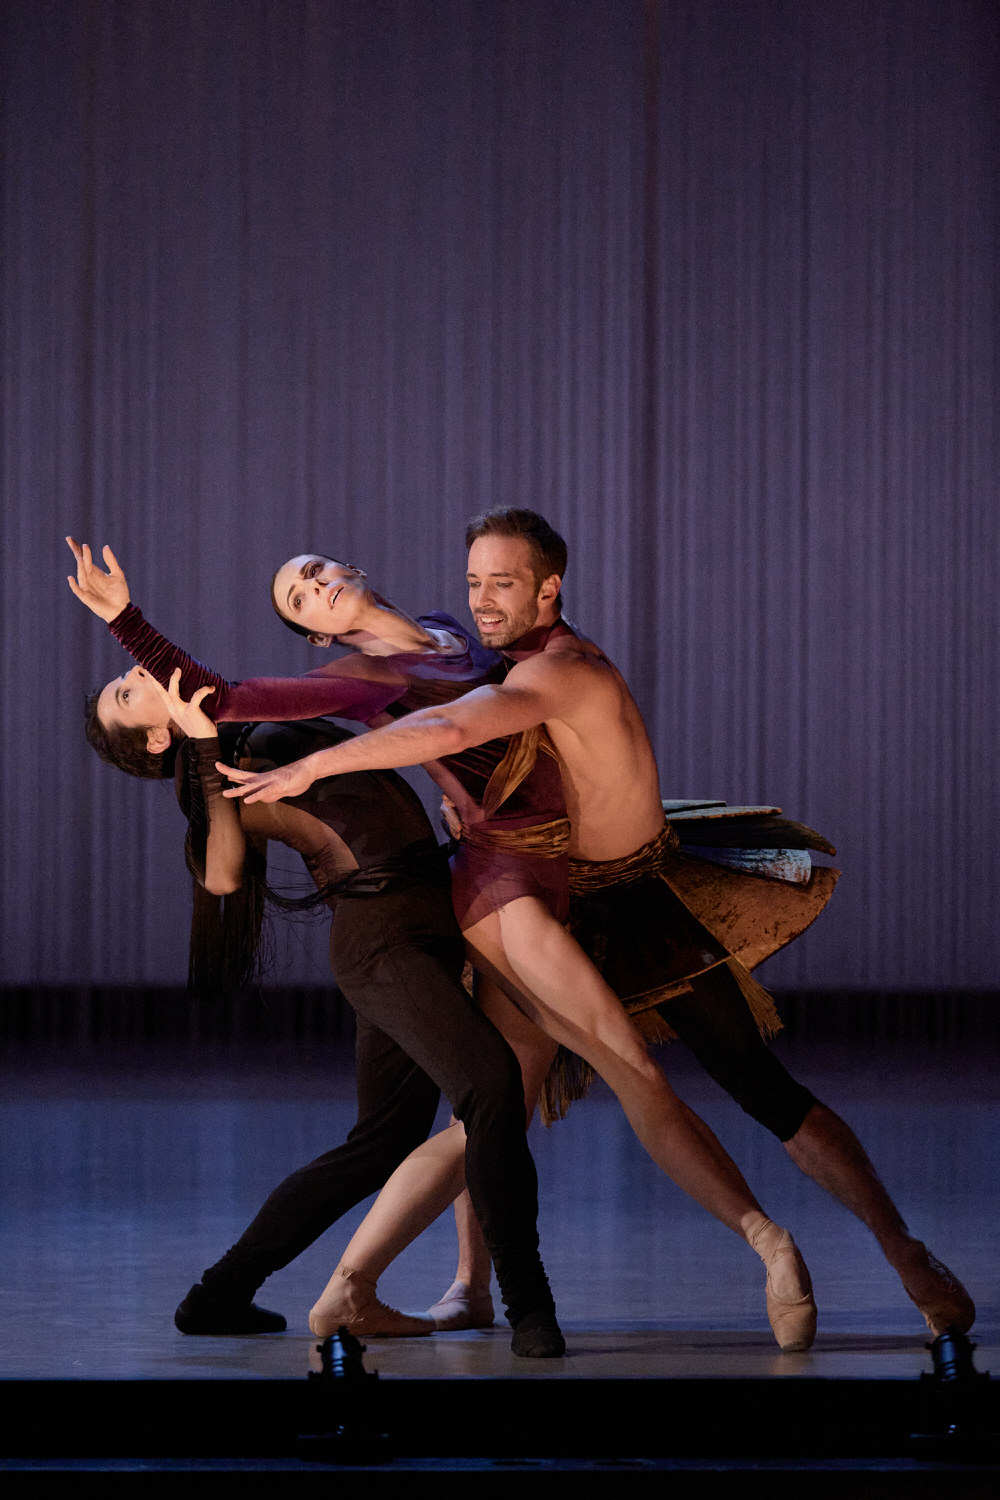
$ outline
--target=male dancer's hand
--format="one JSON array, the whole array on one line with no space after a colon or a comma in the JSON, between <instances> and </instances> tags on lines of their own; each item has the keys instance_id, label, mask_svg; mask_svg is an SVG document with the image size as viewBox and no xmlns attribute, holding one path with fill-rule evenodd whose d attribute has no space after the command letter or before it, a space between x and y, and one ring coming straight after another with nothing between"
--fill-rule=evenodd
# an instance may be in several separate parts
<instances>
[{"instance_id":1,"label":"male dancer's hand","mask_svg":"<svg viewBox=\"0 0 1000 1500\"><path fill-rule=\"evenodd\" d=\"M460 839L462 832L462 822L455 803L447 794L443 794L441 799L440 816L442 825L449 836L454 839Z\"/></svg>"},{"instance_id":2,"label":"male dancer's hand","mask_svg":"<svg viewBox=\"0 0 1000 1500\"><path fill-rule=\"evenodd\" d=\"M76 579L69 574L67 581L74 595L100 618L109 623L130 603L130 597L126 578L110 547L105 545L102 555L108 569L106 573L94 564L89 544L78 544L71 536L66 541L77 562Z\"/></svg>"},{"instance_id":3,"label":"male dancer's hand","mask_svg":"<svg viewBox=\"0 0 1000 1500\"><path fill-rule=\"evenodd\" d=\"M212 686L201 687L194 692L190 700L186 701L180 696L180 684L182 671L179 666L172 672L167 689L151 677L154 687L167 708L173 721L184 734L192 738L214 738L217 732L216 725L202 707L203 700L216 689Z\"/></svg>"},{"instance_id":4,"label":"male dancer's hand","mask_svg":"<svg viewBox=\"0 0 1000 1500\"><path fill-rule=\"evenodd\" d=\"M248 803L259 802L272 803L283 798L295 797L305 792L316 778L317 772L310 766L314 756L308 756L289 765L258 773L239 770L220 762L216 763L218 770L231 781L239 784L227 788L223 794L227 799L242 798Z\"/></svg>"}]
</instances>

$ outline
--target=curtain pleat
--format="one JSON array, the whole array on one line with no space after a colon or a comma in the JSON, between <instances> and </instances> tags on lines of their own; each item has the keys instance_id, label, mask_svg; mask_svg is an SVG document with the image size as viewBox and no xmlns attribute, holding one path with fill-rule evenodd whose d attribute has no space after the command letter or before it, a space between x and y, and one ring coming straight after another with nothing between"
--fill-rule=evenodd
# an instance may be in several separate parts
<instances>
[{"instance_id":1,"label":"curtain pleat","mask_svg":"<svg viewBox=\"0 0 1000 1500\"><path fill-rule=\"evenodd\" d=\"M3 982L174 983L184 975L188 902L181 824L170 789L133 782L99 763L81 740L82 693L125 668L121 652L67 591L65 533L117 549L137 602L167 633L229 677L306 670L321 659L275 621L265 598L272 570L291 553L316 548L358 563L405 609L464 608L462 526L479 509L517 503L540 509L568 536L567 613L621 665L651 726L665 794L780 804L837 842L845 877L824 919L767 972L772 984L883 988L995 986L997 553L996 202L997 10L971 0L286 0L8 0L2 24L3 240ZM324 933L295 924L284 936L278 979L323 982Z\"/></svg>"}]
</instances>

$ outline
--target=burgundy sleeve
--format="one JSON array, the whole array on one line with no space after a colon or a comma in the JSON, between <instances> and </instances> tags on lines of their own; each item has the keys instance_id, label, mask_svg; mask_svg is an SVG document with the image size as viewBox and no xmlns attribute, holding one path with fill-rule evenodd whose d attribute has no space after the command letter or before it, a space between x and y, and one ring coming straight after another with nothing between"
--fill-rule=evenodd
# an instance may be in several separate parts
<instances>
[{"instance_id":1,"label":"burgundy sleeve","mask_svg":"<svg viewBox=\"0 0 1000 1500\"><path fill-rule=\"evenodd\" d=\"M339 675L332 669L292 678L252 678L231 685L221 717L233 721L280 721L332 715L362 722L372 719L406 692L406 680L393 683L371 681L352 675Z\"/></svg>"},{"instance_id":2,"label":"burgundy sleeve","mask_svg":"<svg viewBox=\"0 0 1000 1500\"><path fill-rule=\"evenodd\" d=\"M165 687L174 669L181 667L181 695L187 699L199 687L212 685L217 691L206 699L202 707L215 722L278 721L333 715L365 723L406 693L407 682L401 675L394 683L366 679L355 671L338 673L338 661L300 677L271 678L261 677L230 683L168 641L145 620L139 608L130 604L108 625L111 632L128 653Z\"/></svg>"},{"instance_id":3,"label":"burgundy sleeve","mask_svg":"<svg viewBox=\"0 0 1000 1500\"><path fill-rule=\"evenodd\" d=\"M214 719L226 716L219 711L231 687L226 680L171 643L147 622L137 606L130 604L108 624L109 630L123 648L165 688L176 667L181 667L181 696L188 700L197 688L211 686L217 689L203 704L206 712Z\"/></svg>"}]
</instances>

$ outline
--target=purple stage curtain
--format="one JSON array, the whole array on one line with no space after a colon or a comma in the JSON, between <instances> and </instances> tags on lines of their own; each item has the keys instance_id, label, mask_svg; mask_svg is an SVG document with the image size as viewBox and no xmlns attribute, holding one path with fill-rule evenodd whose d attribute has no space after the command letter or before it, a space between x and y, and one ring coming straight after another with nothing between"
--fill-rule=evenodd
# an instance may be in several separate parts
<instances>
[{"instance_id":1,"label":"purple stage curtain","mask_svg":"<svg viewBox=\"0 0 1000 1500\"><path fill-rule=\"evenodd\" d=\"M69 596L63 534L114 544L148 617L228 676L304 670L320 659L276 622L265 598L271 570L290 553L315 548L358 562L403 607L464 609L462 522L485 506L525 503L546 513L570 541L567 611L622 666L651 725L666 795L774 802L833 838L845 876L827 915L761 975L775 985L889 988L996 985L997 651L996 298L998 11L979 0L160 0L8 0L2 20L3 340L4 982L176 983L184 975L188 902L180 820L169 789L130 781L99 763L81 740L82 694L125 666L104 628ZM324 981L322 930L293 927L276 979Z\"/></svg>"}]
</instances>

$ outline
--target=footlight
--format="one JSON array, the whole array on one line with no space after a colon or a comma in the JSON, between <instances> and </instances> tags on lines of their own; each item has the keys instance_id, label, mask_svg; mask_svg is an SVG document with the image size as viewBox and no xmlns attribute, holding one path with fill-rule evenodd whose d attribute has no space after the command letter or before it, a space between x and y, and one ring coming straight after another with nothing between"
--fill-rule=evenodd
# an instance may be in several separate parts
<instances>
[{"instance_id":1,"label":"footlight","mask_svg":"<svg viewBox=\"0 0 1000 1500\"><path fill-rule=\"evenodd\" d=\"M307 1379L309 1383L309 1409L314 1431L299 1435L297 1453L302 1460L353 1464L380 1462L388 1457L388 1435L382 1430L377 1373L365 1371L362 1356L367 1348L342 1325L337 1332L315 1346Z\"/></svg>"},{"instance_id":2,"label":"footlight","mask_svg":"<svg viewBox=\"0 0 1000 1500\"><path fill-rule=\"evenodd\" d=\"M928 1344L934 1372L922 1374L924 1431L911 1435L914 1457L931 1461L945 1459L974 1462L987 1460L998 1451L998 1436L992 1410L990 1374L976 1370L972 1357L976 1346L958 1329L950 1327Z\"/></svg>"}]
</instances>

